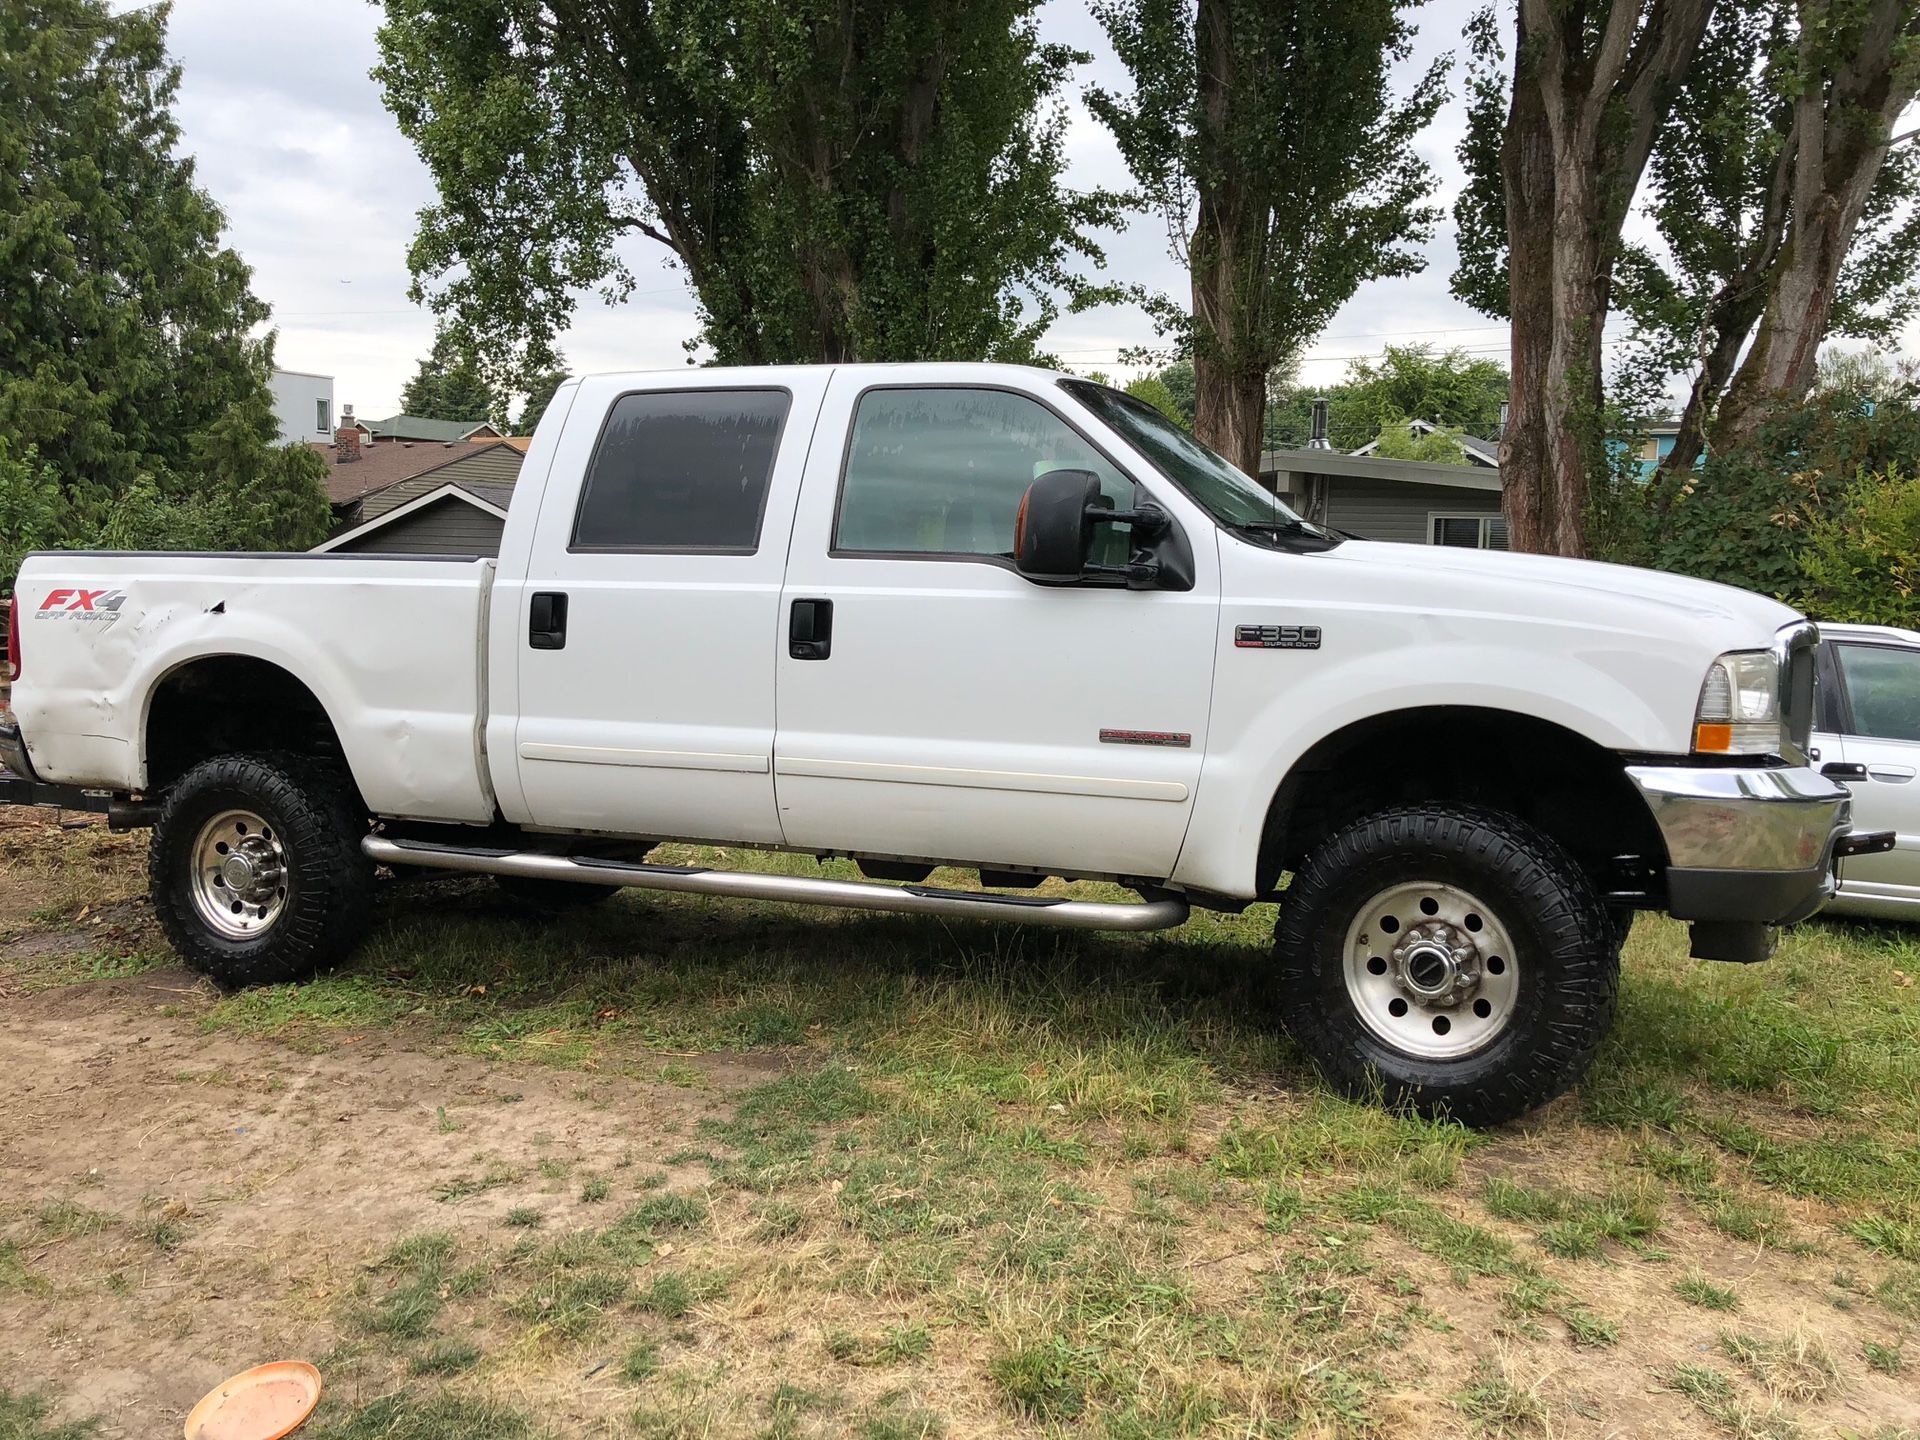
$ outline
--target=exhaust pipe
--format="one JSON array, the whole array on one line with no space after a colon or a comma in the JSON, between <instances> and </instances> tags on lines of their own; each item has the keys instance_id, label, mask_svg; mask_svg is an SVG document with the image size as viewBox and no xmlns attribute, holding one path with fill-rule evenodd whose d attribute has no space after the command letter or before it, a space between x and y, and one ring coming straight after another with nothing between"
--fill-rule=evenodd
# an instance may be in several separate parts
<instances>
[{"instance_id":1,"label":"exhaust pipe","mask_svg":"<svg viewBox=\"0 0 1920 1440\"><path fill-rule=\"evenodd\" d=\"M362 841L363 852L376 862L474 873L648 889L740 899L794 903L1092 930L1147 931L1174 927L1187 921L1190 906L1184 896L1157 890L1135 905L879 884L570 857L531 852L459 847L370 835Z\"/></svg>"}]
</instances>

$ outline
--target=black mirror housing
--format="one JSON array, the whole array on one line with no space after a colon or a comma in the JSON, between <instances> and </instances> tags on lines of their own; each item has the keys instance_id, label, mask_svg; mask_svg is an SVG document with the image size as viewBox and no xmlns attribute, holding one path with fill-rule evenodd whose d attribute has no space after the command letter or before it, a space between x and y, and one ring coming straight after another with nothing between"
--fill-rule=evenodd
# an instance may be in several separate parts
<instances>
[{"instance_id":1,"label":"black mirror housing","mask_svg":"<svg viewBox=\"0 0 1920 1440\"><path fill-rule=\"evenodd\" d=\"M1015 523L1014 560L1019 573L1035 580L1059 582L1079 581L1084 575L1092 549L1095 523L1090 513L1108 504L1102 494L1098 476L1091 470L1064 468L1042 473L1027 490L1021 502Z\"/></svg>"}]
</instances>

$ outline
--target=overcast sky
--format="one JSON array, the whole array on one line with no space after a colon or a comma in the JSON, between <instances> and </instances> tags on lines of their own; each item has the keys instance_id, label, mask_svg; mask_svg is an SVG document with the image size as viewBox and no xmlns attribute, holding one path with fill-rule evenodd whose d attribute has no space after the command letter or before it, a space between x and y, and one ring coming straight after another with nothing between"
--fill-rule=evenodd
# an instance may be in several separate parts
<instances>
[{"instance_id":1,"label":"overcast sky","mask_svg":"<svg viewBox=\"0 0 1920 1440\"><path fill-rule=\"evenodd\" d=\"M376 60L377 5L360 0L175 0L169 45L184 72L178 108L187 147L197 157L201 181L229 217L229 240L254 269L254 289L273 308L279 366L335 376L337 401L370 418L390 413L434 330L430 313L408 301L406 254L418 210L435 196L429 175L385 109L369 72ZM1350 356L1378 352L1385 342L1422 341L1504 355L1505 330L1452 298L1446 289L1455 258L1450 222L1442 222L1423 274L1363 286L1309 352L1306 379L1334 380ZM637 280L635 295L616 308L586 297L562 346L575 372L685 364L682 344L695 330L692 304L678 275L664 267L660 248L636 236L629 248ZM1137 309L1108 308L1058 320L1049 345L1071 369L1110 368L1120 348L1152 341L1151 327ZM1186 278L1169 258L1162 221L1142 214L1121 234L1103 237L1111 274L1184 295ZM1120 87L1125 76L1081 0L1052 0L1041 16L1046 35L1094 53L1080 81ZM1111 140L1074 99L1067 184L1124 186L1129 180ZM1421 38L1398 83L1408 88L1435 56L1457 47L1473 0L1432 0L1417 13ZM1422 138L1419 148L1440 176L1439 203L1449 208L1462 180L1454 151L1465 123L1457 97ZM1463 55L1452 80L1458 96Z\"/></svg>"}]
</instances>

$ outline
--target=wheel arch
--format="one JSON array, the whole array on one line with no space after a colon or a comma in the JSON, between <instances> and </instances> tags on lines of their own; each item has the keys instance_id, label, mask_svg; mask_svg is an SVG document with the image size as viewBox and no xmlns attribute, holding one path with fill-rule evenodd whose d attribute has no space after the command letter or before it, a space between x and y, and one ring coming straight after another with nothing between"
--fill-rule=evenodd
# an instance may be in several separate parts
<instances>
[{"instance_id":1,"label":"wheel arch","mask_svg":"<svg viewBox=\"0 0 1920 1440\"><path fill-rule=\"evenodd\" d=\"M1280 877L1338 826L1388 805L1430 801L1466 802L1514 813L1561 843L1604 891L1615 858L1632 854L1663 870L1667 852L1651 814L1626 775L1624 758L1588 737L1552 720L1496 707L1425 705L1384 712L1346 725L1314 741L1288 770L1271 795L1261 833L1255 880L1261 894L1272 892Z\"/></svg>"},{"instance_id":2,"label":"wheel arch","mask_svg":"<svg viewBox=\"0 0 1920 1440\"><path fill-rule=\"evenodd\" d=\"M139 730L139 773L146 791L161 791L194 764L219 753L275 750L330 761L345 760L344 746L329 709L311 684L280 661L235 650L183 656L159 673L148 687ZM250 707L245 717L232 713L237 705Z\"/></svg>"}]
</instances>

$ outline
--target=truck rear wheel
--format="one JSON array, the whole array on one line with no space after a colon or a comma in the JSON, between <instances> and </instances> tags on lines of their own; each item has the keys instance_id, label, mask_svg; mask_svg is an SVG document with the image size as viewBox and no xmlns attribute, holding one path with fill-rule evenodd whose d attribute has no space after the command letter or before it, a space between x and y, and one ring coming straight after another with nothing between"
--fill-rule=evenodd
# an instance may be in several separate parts
<instances>
[{"instance_id":1,"label":"truck rear wheel","mask_svg":"<svg viewBox=\"0 0 1920 1440\"><path fill-rule=\"evenodd\" d=\"M189 770L169 789L154 828L149 854L149 881L153 906L168 940L187 964L228 988L302 980L346 957L364 934L371 901L373 868L358 848L367 825L351 799L351 786L337 771L284 755L230 754L207 759Z\"/></svg>"},{"instance_id":2,"label":"truck rear wheel","mask_svg":"<svg viewBox=\"0 0 1920 1440\"><path fill-rule=\"evenodd\" d=\"M1612 1022L1617 993L1619 950L1610 918L1588 878L1554 840L1516 817L1476 806L1418 805L1376 813L1331 836L1293 877L1276 930L1276 997L1291 1033L1327 1078L1348 1092L1483 1126L1511 1119L1554 1098L1581 1077Z\"/></svg>"}]
</instances>

